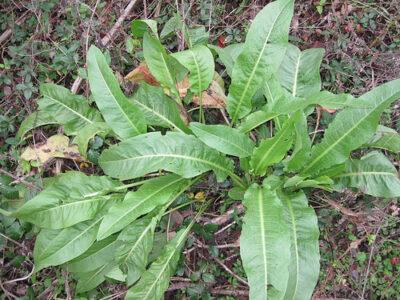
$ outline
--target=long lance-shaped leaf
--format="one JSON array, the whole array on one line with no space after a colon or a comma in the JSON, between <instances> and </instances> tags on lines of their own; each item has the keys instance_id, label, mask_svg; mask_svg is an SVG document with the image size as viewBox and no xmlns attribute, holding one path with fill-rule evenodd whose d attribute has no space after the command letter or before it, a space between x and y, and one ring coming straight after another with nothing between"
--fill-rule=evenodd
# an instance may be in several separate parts
<instances>
[{"instance_id":1,"label":"long lance-shaped leaf","mask_svg":"<svg viewBox=\"0 0 400 300\"><path fill-rule=\"evenodd\" d=\"M290 229L291 239L289 273L289 279L285 294L284 299L310 299L319 277L319 261L320 257L319 252L319 239L318 220L316 215L314 209L308 206L308 200L303 192L299 192L294 194L290 194L278 193L281 199L284 207L284 219Z\"/></svg>"},{"instance_id":2,"label":"long lance-shaped leaf","mask_svg":"<svg viewBox=\"0 0 400 300\"><path fill-rule=\"evenodd\" d=\"M325 132L323 140L317 145L312 148L311 157L301 173L308 175L315 174L334 165L340 164L347 160L351 151L355 150L367 142L373 135L377 128L381 113L393 102L400 97L400 80L395 80L382 85L363 95L356 101L369 108L347 108L338 114Z\"/></svg>"},{"instance_id":3,"label":"long lance-shaped leaf","mask_svg":"<svg viewBox=\"0 0 400 300\"><path fill-rule=\"evenodd\" d=\"M107 274L115 268L116 262L112 261L110 262L105 264L93 271L85 273L79 273L77 274L79 278L78 283L76 289L77 293L80 293L92 290L103 282L105 281L106 277Z\"/></svg>"},{"instance_id":4,"label":"long lance-shaped leaf","mask_svg":"<svg viewBox=\"0 0 400 300\"><path fill-rule=\"evenodd\" d=\"M263 82L270 71L275 71L283 58L283 54L282 47L271 46L271 43L284 43L288 41L288 36L289 28L293 12L294 0L279 0L269 4L259 12L251 24L242 52L238 57L232 72L232 82L229 89L229 93L227 103L228 112L234 124L238 119L247 115L251 110L251 99Z\"/></svg>"},{"instance_id":5,"label":"long lance-shaped leaf","mask_svg":"<svg viewBox=\"0 0 400 300\"><path fill-rule=\"evenodd\" d=\"M23 122L21 124L16 135L16 139L20 141L29 131L40 126L48 125L53 124L58 124L57 120L54 119L51 115L44 112L38 111L36 111L25 118Z\"/></svg>"},{"instance_id":6,"label":"long lance-shaped leaf","mask_svg":"<svg viewBox=\"0 0 400 300\"><path fill-rule=\"evenodd\" d=\"M93 244L96 239L96 235L100 224L101 218L98 218L93 220L80 223L70 227L60 230L42 229L36 239L33 255L35 264L36 272L46 267L60 265L73 259L84 253Z\"/></svg>"},{"instance_id":7,"label":"long lance-shaped leaf","mask_svg":"<svg viewBox=\"0 0 400 300\"><path fill-rule=\"evenodd\" d=\"M400 153L400 135L396 130L383 126L379 125L377 131L374 135L367 143L362 146L366 147L382 149L390 151L396 153Z\"/></svg>"},{"instance_id":8,"label":"long lance-shaped leaf","mask_svg":"<svg viewBox=\"0 0 400 300\"><path fill-rule=\"evenodd\" d=\"M189 70L189 77L190 89L197 95L208 88L212 81L214 76L214 69L215 69L213 56L210 50L206 46L202 45L198 45L190 49L184 51L173 53L172 56L178 60L183 66Z\"/></svg>"},{"instance_id":9,"label":"long lance-shaped leaf","mask_svg":"<svg viewBox=\"0 0 400 300\"><path fill-rule=\"evenodd\" d=\"M256 175L262 175L266 173L267 167L276 163L280 161L291 147L293 142L293 130L295 122L296 122L301 114L297 113L287 120L283 126L274 137L261 141L259 147L255 148L253 155L250 160L250 164L253 170Z\"/></svg>"},{"instance_id":10,"label":"long lance-shaped leaf","mask_svg":"<svg viewBox=\"0 0 400 300\"><path fill-rule=\"evenodd\" d=\"M93 271L114 260L115 252L121 245L121 241L117 240L117 235L112 235L107 238L100 241L95 242L87 251L78 257L69 262L68 262L66 266L69 272L84 273Z\"/></svg>"},{"instance_id":11,"label":"long lance-shaped leaf","mask_svg":"<svg viewBox=\"0 0 400 300\"><path fill-rule=\"evenodd\" d=\"M142 276L138 283L128 290L125 299L128 300L151 300L162 299L165 292L169 284L170 278L174 273L177 267L182 248L183 248L189 233L195 221L204 211L207 206L205 203L192 221L185 229L181 229L170 242L166 245L158 258L154 261L146 272L142 274Z\"/></svg>"},{"instance_id":12,"label":"long lance-shaped leaf","mask_svg":"<svg viewBox=\"0 0 400 300\"><path fill-rule=\"evenodd\" d=\"M195 122L190 123L190 128L198 138L202 141L208 146L217 150L225 154L236 156L241 158L251 156L254 148L254 143L248 136L241 132L236 129L223 125L206 125Z\"/></svg>"},{"instance_id":13,"label":"long lance-shaped leaf","mask_svg":"<svg viewBox=\"0 0 400 300\"><path fill-rule=\"evenodd\" d=\"M223 180L229 175L240 186L245 187L245 185L239 177L233 173L233 166L232 161L219 153L203 144L200 140L192 136L180 133L170 132L163 136L159 132L155 132L139 136L123 142L111 147L100 155L99 163L105 173L112 177L123 179L127 179L140 177L148 173L157 171L161 169L175 173L185 178L190 178L211 170L215 172L219 181Z\"/></svg>"},{"instance_id":14,"label":"long lance-shaped leaf","mask_svg":"<svg viewBox=\"0 0 400 300\"><path fill-rule=\"evenodd\" d=\"M90 141L92 139L97 135L103 136L103 137L108 134L111 130L109 126L104 122L96 122L92 124L89 124L78 131L76 136L73 141L73 144L77 144L80 154L86 157L87 153L87 148Z\"/></svg>"},{"instance_id":15,"label":"long lance-shaped leaf","mask_svg":"<svg viewBox=\"0 0 400 300\"><path fill-rule=\"evenodd\" d=\"M87 62L88 64L88 76L91 90L94 99L106 122L121 139L127 139L136 135L146 132L146 123L143 115L139 109L132 103L128 100L121 90L118 82L107 63L105 58L99 49L94 46L91 46L88 52Z\"/></svg>"},{"instance_id":16,"label":"long lance-shaped leaf","mask_svg":"<svg viewBox=\"0 0 400 300\"><path fill-rule=\"evenodd\" d=\"M233 67L237 59L237 58L242 51L243 49L243 43L238 43L236 44L231 44L226 47L221 48L213 45L208 45L208 47L216 52L223 65L225 66L226 70L226 71L231 78L232 74Z\"/></svg>"},{"instance_id":17,"label":"long lance-shaped leaf","mask_svg":"<svg viewBox=\"0 0 400 300\"><path fill-rule=\"evenodd\" d=\"M143 54L147 64L150 70L152 75L165 87L169 88L172 92L176 98L179 98L179 93L176 87L176 83L182 80L187 71L175 58L168 54L158 39L149 35L149 34L145 32L143 42Z\"/></svg>"},{"instance_id":18,"label":"long lance-shaped leaf","mask_svg":"<svg viewBox=\"0 0 400 300\"><path fill-rule=\"evenodd\" d=\"M282 86L292 93L293 96L298 97L305 97L320 91L321 87L320 67L325 50L318 48L309 49L302 51L293 45L288 45L285 56L279 68L278 75L279 80Z\"/></svg>"},{"instance_id":19,"label":"long lance-shaped leaf","mask_svg":"<svg viewBox=\"0 0 400 300\"><path fill-rule=\"evenodd\" d=\"M334 179L338 180L340 184L346 187L352 187L357 188L364 193L377 197L392 198L400 197L400 181L398 173L396 169L390 161L380 152L374 151L357 160L349 160L346 164L346 168L344 172L334 177Z\"/></svg>"},{"instance_id":20,"label":"long lance-shaped leaf","mask_svg":"<svg viewBox=\"0 0 400 300\"><path fill-rule=\"evenodd\" d=\"M14 216L44 228L57 229L65 228L86 220L94 218L98 211L103 208L105 204L115 198L113 195L106 195L106 193L111 191L122 184L104 176L87 176L83 173L79 172L69 172L60 175L56 178L54 183L48 187L34 198L27 202L13 214Z\"/></svg>"},{"instance_id":21,"label":"long lance-shaped leaf","mask_svg":"<svg viewBox=\"0 0 400 300\"><path fill-rule=\"evenodd\" d=\"M99 112L88 105L87 100L83 97L72 93L67 89L61 86L54 84L42 84L40 87L40 92L43 97L38 102L40 111L44 112L52 116L59 124L64 125L65 131L69 134L76 134L79 129L95 122L101 122L102 120Z\"/></svg>"},{"instance_id":22,"label":"long lance-shaped leaf","mask_svg":"<svg viewBox=\"0 0 400 300\"><path fill-rule=\"evenodd\" d=\"M158 206L166 204L182 186L187 184L188 180L180 177L174 174L170 174L161 177L146 181L137 191L127 193L123 201L113 206L104 217L99 229L98 236L99 240L103 239L114 233L119 231L139 217L151 211Z\"/></svg>"},{"instance_id":23,"label":"long lance-shaped leaf","mask_svg":"<svg viewBox=\"0 0 400 300\"><path fill-rule=\"evenodd\" d=\"M286 169L291 172L296 171L302 168L308 159L310 154L311 148L311 142L308 131L308 127L306 115L302 114L301 118L297 122L294 127L295 133L295 137L294 150L290 158L287 162Z\"/></svg>"},{"instance_id":24,"label":"long lance-shaped leaf","mask_svg":"<svg viewBox=\"0 0 400 300\"><path fill-rule=\"evenodd\" d=\"M134 102L142 112L148 125L170 128L180 132L184 132L188 133L188 129L180 116L179 109L176 102L175 102L165 94L162 88L149 85L145 83L142 83L133 98Z\"/></svg>"},{"instance_id":25,"label":"long lance-shaped leaf","mask_svg":"<svg viewBox=\"0 0 400 300\"><path fill-rule=\"evenodd\" d=\"M148 265L149 255L153 248L154 232L157 223L163 215L165 211L169 206L173 202L192 185L194 184L195 180L191 180L186 184L181 187L178 193L175 193L174 197L160 210L156 208L153 212L142 218L135 221L123 230L118 237L118 241L122 242L122 246L117 250L117 259L121 268L126 274L126 281L128 285L131 285L139 279L146 269L147 265Z\"/></svg>"},{"instance_id":26,"label":"long lance-shaped leaf","mask_svg":"<svg viewBox=\"0 0 400 300\"><path fill-rule=\"evenodd\" d=\"M244 198L244 203L246 208L240 241L240 254L250 287L250 299L257 299L264 300L269 298L274 299L282 299L285 291L289 275L290 247L290 235L289 228L283 218L283 206L275 191L271 191L268 186L260 186L253 184L246 192Z\"/></svg>"}]
</instances>

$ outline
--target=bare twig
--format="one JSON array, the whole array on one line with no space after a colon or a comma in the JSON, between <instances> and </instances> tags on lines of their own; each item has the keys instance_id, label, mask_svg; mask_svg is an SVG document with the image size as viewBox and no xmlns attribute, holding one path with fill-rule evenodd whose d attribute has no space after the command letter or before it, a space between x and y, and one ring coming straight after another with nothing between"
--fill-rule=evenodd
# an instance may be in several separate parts
<instances>
[{"instance_id":1,"label":"bare twig","mask_svg":"<svg viewBox=\"0 0 400 300\"><path fill-rule=\"evenodd\" d=\"M320 107L317 107L317 118L315 127L313 137L312 135L311 143L313 144L316 137L316 133L317 134L320 123L321 117L321 111Z\"/></svg>"},{"instance_id":2,"label":"bare twig","mask_svg":"<svg viewBox=\"0 0 400 300\"><path fill-rule=\"evenodd\" d=\"M222 261L215 257L213 257L213 260L218 264L227 272L237 279L239 281L247 286L248 286L248 282L239 276L227 267Z\"/></svg>"},{"instance_id":3,"label":"bare twig","mask_svg":"<svg viewBox=\"0 0 400 300\"><path fill-rule=\"evenodd\" d=\"M236 205L230 209L225 213L224 214L212 219L205 222L205 224L213 224L222 225L229 221L234 213L235 213L235 211L239 214L244 212L244 208L243 204L238 204Z\"/></svg>"},{"instance_id":4,"label":"bare twig","mask_svg":"<svg viewBox=\"0 0 400 300\"><path fill-rule=\"evenodd\" d=\"M106 46L114 36L117 32L118 30L121 26L123 22L131 11L137 2L139 0L131 0L129 4L126 7L124 11L118 19L117 21L107 34L102 38L101 42L102 46ZM82 78L78 76L74 82L71 88L71 92L76 94L83 80Z\"/></svg>"},{"instance_id":5,"label":"bare twig","mask_svg":"<svg viewBox=\"0 0 400 300\"><path fill-rule=\"evenodd\" d=\"M13 29L9 28L1 34L0 39L0 44L1 44L7 40L11 35L12 34L12 30ZM15 23L15 24L19 26L20 25L25 21L29 14L29 11L26 11L20 18L19 17Z\"/></svg>"}]
</instances>

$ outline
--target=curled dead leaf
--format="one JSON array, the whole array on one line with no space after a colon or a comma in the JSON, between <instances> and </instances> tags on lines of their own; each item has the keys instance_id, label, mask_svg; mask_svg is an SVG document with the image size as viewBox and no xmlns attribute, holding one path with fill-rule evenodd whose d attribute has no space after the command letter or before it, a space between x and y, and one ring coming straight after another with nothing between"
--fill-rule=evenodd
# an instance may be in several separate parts
<instances>
[{"instance_id":1,"label":"curled dead leaf","mask_svg":"<svg viewBox=\"0 0 400 300\"><path fill-rule=\"evenodd\" d=\"M35 147L30 146L25 149L21 156L22 159L28 161L37 161L41 166L54 158L62 158L71 159L79 162L84 161L83 157L80 154L77 145L69 145L69 137L59 134L52 136L45 142Z\"/></svg>"},{"instance_id":2,"label":"curled dead leaf","mask_svg":"<svg viewBox=\"0 0 400 300\"><path fill-rule=\"evenodd\" d=\"M134 83L137 83L141 81L144 81L149 84L154 86L158 86L160 85L158 81L156 79L150 72L150 71L145 63L141 63L141 64L127 75L126 74L125 79L130 81Z\"/></svg>"}]
</instances>

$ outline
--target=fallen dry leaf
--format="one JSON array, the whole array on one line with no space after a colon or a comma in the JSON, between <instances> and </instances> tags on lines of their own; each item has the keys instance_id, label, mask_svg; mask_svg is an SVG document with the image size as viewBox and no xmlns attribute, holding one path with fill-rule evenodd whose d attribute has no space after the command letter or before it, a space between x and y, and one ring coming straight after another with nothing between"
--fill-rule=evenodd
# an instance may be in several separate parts
<instances>
[{"instance_id":1,"label":"fallen dry leaf","mask_svg":"<svg viewBox=\"0 0 400 300\"><path fill-rule=\"evenodd\" d=\"M150 73L150 71L145 63L141 63L141 64L127 75L126 74L125 79L130 81L134 83L137 83L141 81L144 81L149 84L154 86L158 86L160 85L156 78Z\"/></svg>"},{"instance_id":2,"label":"fallen dry leaf","mask_svg":"<svg viewBox=\"0 0 400 300\"><path fill-rule=\"evenodd\" d=\"M50 160L54 158L63 158L72 159L76 161L84 161L84 160L79 153L78 146L74 145L70 146L69 143L69 138L66 136L58 134L50 137L46 142L35 147L27 147L21 156L22 159L28 161L37 161L42 165L46 163Z\"/></svg>"},{"instance_id":3,"label":"fallen dry leaf","mask_svg":"<svg viewBox=\"0 0 400 300\"><path fill-rule=\"evenodd\" d=\"M225 108L226 104L226 99L224 85L224 81L216 71L212 82L207 90L203 91L202 96L202 106L206 108ZM126 74L125 79L135 83L142 81L154 86L160 86L159 82L156 79L150 72L150 71L145 63L142 63L136 68L127 75ZM181 98L183 98L187 95L190 85L188 77L185 77L183 80L177 83L177 88ZM194 94L193 99L193 103L198 106L200 101L198 96ZM183 119L187 118L183 113ZM168 90L164 91L168 94Z\"/></svg>"}]
</instances>

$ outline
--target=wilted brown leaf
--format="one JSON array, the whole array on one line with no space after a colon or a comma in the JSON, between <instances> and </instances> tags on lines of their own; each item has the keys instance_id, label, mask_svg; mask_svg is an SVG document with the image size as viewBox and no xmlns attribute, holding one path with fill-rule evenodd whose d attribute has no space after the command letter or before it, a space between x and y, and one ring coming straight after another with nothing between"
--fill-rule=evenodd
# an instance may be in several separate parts
<instances>
[{"instance_id":1,"label":"wilted brown leaf","mask_svg":"<svg viewBox=\"0 0 400 300\"><path fill-rule=\"evenodd\" d=\"M137 83L141 81L144 81L149 84L154 86L158 86L160 85L158 81L156 79L150 72L150 71L145 63L141 63L141 64L127 75L126 74L125 79L130 81L134 83Z\"/></svg>"},{"instance_id":2,"label":"wilted brown leaf","mask_svg":"<svg viewBox=\"0 0 400 300\"><path fill-rule=\"evenodd\" d=\"M84 161L84 160L79 153L78 146L74 145L70 146L69 143L69 138L63 135L58 134L50 137L46 142L35 147L27 147L21 156L22 159L28 161L36 161L42 165L54 158L63 158L72 159L76 161Z\"/></svg>"}]
</instances>

